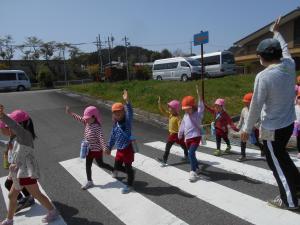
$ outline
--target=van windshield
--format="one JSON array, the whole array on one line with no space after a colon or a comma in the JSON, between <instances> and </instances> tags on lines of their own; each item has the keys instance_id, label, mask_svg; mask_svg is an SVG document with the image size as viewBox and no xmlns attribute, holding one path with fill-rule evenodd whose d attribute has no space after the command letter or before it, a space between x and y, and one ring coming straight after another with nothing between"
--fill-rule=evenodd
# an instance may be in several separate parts
<instances>
[{"instance_id":1,"label":"van windshield","mask_svg":"<svg viewBox=\"0 0 300 225\"><path fill-rule=\"evenodd\" d=\"M225 64L234 64L235 62L233 54L227 53L223 54L222 55L222 63Z\"/></svg>"},{"instance_id":2,"label":"van windshield","mask_svg":"<svg viewBox=\"0 0 300 225\"><path fill-rule=\"evenodd\" d=\"M200 62L196 60L194 60L188 59L190 60L186 60L193 66L201 66Z\"/></svg>"}]
</instances>

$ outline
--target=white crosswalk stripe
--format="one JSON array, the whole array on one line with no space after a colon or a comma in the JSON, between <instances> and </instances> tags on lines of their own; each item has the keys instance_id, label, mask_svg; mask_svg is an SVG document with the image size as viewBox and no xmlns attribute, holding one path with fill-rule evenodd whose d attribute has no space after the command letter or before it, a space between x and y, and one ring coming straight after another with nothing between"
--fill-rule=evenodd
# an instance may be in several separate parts
<instances>
[{"instance_id":1,"label":"white crosswalk stripe","mask_svg":"<svg viewBox=\"0 0 300 225\"><path fill-rule=\"evenodd\" d=\"M260 153L260 151L256 149L246 148L246 151L247 157L260 158L261 158ZM295 156L291 154L290 155L290 156L292 160L297 167L300 167L300 159L299 159ZM216 149L216 143L211 141L207 141L205 146L204 144L203 146L205 147L212 148L212 149ZM231 145L232 148L231 149L232 152L240 154L241 153L241 149L240 146ZM226 149L226 144L222 143L221 145L221 149Z\"/></svg>"},{"instance_id":2,"label":"white crosswalk stripe","mask_svg":"<svg viewBox=\"0 0 300 225\"><path fill-rule=\"evenodd\" d=\"M132 192L129 194L122 194L121 189L125 185L114 178L109 174L98 167L93 166L92 169L94 181L96 181L95 187L87 190L99 201L122 221L126 224L135 225L154 225L158 224L179 225L185 225L186 223L169 212L137 192ZM78 158L68 160L60 163L80 184L84 184L86 182L85 163L81 162Z\"/></svg>"},{"instance_id":3,"label":"white crosswalk stripe","mask_svg":"<svg viewBox=\"0 0 300 225\"><path fill-rule=\"evenodd\" d=\"M14 218L14 224L19 225L38 225L42 224L42 218L46 215L47 211L37 200L36 202L32 207L21 210ZM4 177L0 178L0 185L5 202L6 206L7 209L8 207L8 192L4 185L7 177ZM60 215L58 219L50 224L53 225L66 225L66 224L62 217ZM40 184L39 186L41 191L48 197L46 193L42 188Z\"/></svg>"},{"instance_id":4,"label":"white crosswalk stripe","mask_svg":"<svg viewBox=\"0 0 300 225\"><path fill-rule=\"evenodd\" d=\"M164 168L160 167L159 163L155 160L138 153L136 152L135 157L134 167L148 174L173 186L177 187L183 191L194 195L198 198L205 201L242 219L254 224L269 225L269 224L288 225L295 225L295 221L299 221L300 215L292 212L278 209L268 206L266 202L229 188L216 183L200 179L195 183L191 183L188 181L189 173L171 166L166 167ZM115 151L111 154L115 155Z\"/></svg>"},{"instance_id":5,"label":"white crosswalk stripe","mask_svg":"<svg viewBox=\"0 0 300 225\"><path fill-rule=\"evenodd\" d=\"M229 172L245 176L249 178L273 185L277 185L277 184L273 175L272 171L254 166L241 163L227 159L200 152L198 152L200 151L196 152L197 159L203 162L204 163ZM148 146L152 147L161 151L165 151L165 143L160 141L155 141L157 142L153 142L145 143L146 146ZM172 146L171 154L174 154L178 156L182 156L183 155L183 151L180 147L176 146Z\"/></svg>"}]
</instances>

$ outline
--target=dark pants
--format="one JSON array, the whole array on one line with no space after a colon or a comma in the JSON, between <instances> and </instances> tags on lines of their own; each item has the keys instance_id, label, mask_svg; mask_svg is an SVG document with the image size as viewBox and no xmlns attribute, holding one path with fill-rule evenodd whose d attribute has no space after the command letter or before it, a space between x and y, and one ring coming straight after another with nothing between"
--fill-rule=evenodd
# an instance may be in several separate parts
<instances>
[{"instance_id":1,"label":"dark pants","mask_svg":"<svg viewBox=\"0 0 300 225\"><path fill-rule=\"evenodd\" d=\"M299 154L300 152L300 131L298 131L297 140L297 147Z\"/></svg>"},{"instance_id":2,"label":"dark pants","mask_svg":"<svg viewBox=\"0 0 300 225\"><path fill-rule=\"evenodd\" d=\"M254 145L258 147L260 147L258 148L262 151L260 152L264 152L263 146L264 145L260 143L259 140L259 133L255 132L256 143ZM246 142L241 142L241 155L245 157L246 157Z\"/></svg>"},{"instance_id":3,"label":"dark pants","mask_svg":"<svg viewBox=\"0 0 300 225\"><path fill-rule=\"evenodd\" d=\"M167 162L169 154L170 154L170 150L173 145L176 142L169 141L166 143L165 150L163 157L163 161L166 162ZM187 148L185 144L180 144L181 148L185 151L184 152L185 157L188 157L188 152Z\"/></svg>"},{"instance_id":4,"label":"dark pants","mask_svg":"<svg viewBox=\"0 0 300 225\"><path fill-rule=\"evenodd\" d=\"M23 188L21 192L22 192L22 194L20 192L17 198L19 201L23 196L21 195L23 194L25 198L26 197L30 196L30 194L27 190L26 188ZM7 189L9 192L13 184L13 181L8 179L6 179L5 184L6 189Z\"/></svg>"},{"instance_id":5,"label":"dark pants","mask_svg":"<svg viewBox=\"0 0 300 225\"><path fill-rule=\"evenodd\" d=\"M103 158L102 157L96 158L90 157L86 157L86 172L88 181L92 181L92 173L91 169L93 162L94 158L96 160L97 164L100 168L104 168L109 170L112 171L112 166L110 166L110 165L103 162Z\"/></svg>"},{"instance_id":6,"label":"dark pants","mask_svg":"<svg viewBox=\"0 0 300 225\"><path fill-rule=\"evenodd\" d=\"M281 198L287 207L298 207L298 201L296 193L300 188L300 174L297 168L291 159L286 149L286 146L292 134L293 130L293 124L292 124L284 128L275 130L275 141L263 141L266 152L266 159L269 166L272 171L275 178L277 182L279 189Z\"/></svg>"},{"instance_id":7,"label":"dark pants","mask_svg":"<svg viewBox=\"0 0 300 225\"><path fill-rule=\"evenodd\" d=\"M130 187L131 186L133 185L134 177L134 172L132 167L132 163L124 163L125 166L123 166L123 162L121 161L117 161L116 159L114 166L114 170L117 171L121 171L127 174L127 183Z\"/></svg>"},{"instance_id":8,"label":"dark pants","mask_svg":"<svg viewBox=\"0 0 300 225\"><path fill-rule=\"evenodd\" d=\"M216 139L217 149L220 150L221 148L221 141L222 137L223 139L228 146L230 146L230 142L228 138L228 137L227 133L226 135L220 135L216 134Z\"/></svg>"}]
</instances>

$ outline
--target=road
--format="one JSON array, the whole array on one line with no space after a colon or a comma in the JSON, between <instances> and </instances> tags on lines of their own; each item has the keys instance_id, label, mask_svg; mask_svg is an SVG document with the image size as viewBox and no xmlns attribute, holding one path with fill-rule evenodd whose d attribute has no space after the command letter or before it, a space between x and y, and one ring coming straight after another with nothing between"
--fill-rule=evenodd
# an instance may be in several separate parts
<instances>
[{"instance_id":1,"label":"road","mask_svg":"<svg viewBox=\"0 0 300 225\"><path fill-rule=\"evenodd\" d=\"M120 190L126 177L123 173L118 181L110 177L110 171L101 169L93 164L93 175L96 186L88 191L82 191L80 187L85 178L84 162L79 160L79 147L83 133L83 126L64 113L64 105L69 105L73 111L81 114L87 105L85 102L65 95L55 90L43 91L0 93L0 103L5 106L7 112L19 108L23 109L29 112L33 120L38 138L35 143L35 151L41 170L41 176L39 183L61 214L62 218L57 224L81 225L86 224L96 225L147 224L239 224L300 224L300 215L293 212L280 210L267 206L266 201L276 196L278 192L274 179L264 159L260 158L258 150L249 150L251 156L248 161L241 163L236 162L238 149L232 154L220 158L212 155L214 149L214 143L209 142L207 146L199 146L198 155L202 171L200 180L194 183L188 181L189 164L181 161L182 150L175 146L171 151L168 167L162 168L154 159L162 155L167 134L166 130L145 123L134 121L133 130L138 139L140 153L136 154L134 165L136 172L135 191L127 195L122 195ZM26 224L31 220L30 224L42 224L36 219L41 217L43 210L39 212L37 203L34 208L21 212L16 217L17 224ZM103 128L106 140L110 133L112 125L111 111L100 108L103 120ZM0 219L5 219L7 194L1 184L0 195ZM7 171L0 167L0 185L6 177ZM104 161L113 165L113 156L105 156ZM299 167L299 161L293 157Z\"/></svg>"}]
</instances>

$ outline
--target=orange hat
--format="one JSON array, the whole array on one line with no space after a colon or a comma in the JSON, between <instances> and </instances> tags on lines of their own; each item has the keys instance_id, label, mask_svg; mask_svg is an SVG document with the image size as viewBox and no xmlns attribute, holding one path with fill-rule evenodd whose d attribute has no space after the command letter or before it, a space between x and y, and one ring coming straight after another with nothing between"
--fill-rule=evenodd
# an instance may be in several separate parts
<instances>
[{"instance_id":1,"label":"orange hat","mask_svg":"<svg viewBox=\"0 0 300 225\"><path fill-rule=\"evenodd\" d=\"M297 93L297 98L299 98L300 96L300 92Z\"/></svg>"},{"instance_id":2,"label":"orange hat","mask_svg":"<svg viewBox=\"0 0 300 225\"><path fill-rule=\"evenodd\" d=\"M112 112L124 110L124 105L122 103L118 102L116 104L115 102L112 106Z\"/></svg>"},{"instance_id":3,"label":"orange hat","mask_svg":"<svg viewBox=\"0 0 300 225\"><path fill-rule=\"evenodd\" d=\"M182 109L186 109L190 108L195 107L196 103L195 105L195 101L194 97L190 96L185 96L182 100L181 106L182 104Z\"/></svg>"},{"instance_id":4,"label":"orange hat","mask_svg":"<svg viewBox=\"0 0 300 225\"><path fill-rule=\"evenodd\" d=\"M244 103L250 103L252 99L253 93L246 93L248 94L244 95L243 100Z\"/></svg>"}]
</instances>

